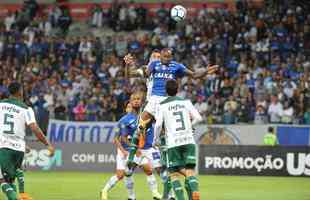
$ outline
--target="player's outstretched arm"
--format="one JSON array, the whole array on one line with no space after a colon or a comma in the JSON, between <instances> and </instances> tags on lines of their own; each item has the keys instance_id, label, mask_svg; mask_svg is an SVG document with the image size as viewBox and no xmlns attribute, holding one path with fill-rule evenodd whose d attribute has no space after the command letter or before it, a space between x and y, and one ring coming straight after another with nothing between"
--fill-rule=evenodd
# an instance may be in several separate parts
<instances>
[{"instance_id":1,"label":"player's outstretched arm","mask_svg":"<svg viewBox=\"0 0 310 200\"><path fill-rule=\"evenodd\" d=\"M142 67L137 66L137 65L134 58L131 54L127 54L124 58L124 62L125 62L127 69L128 67L128 72L130 77L148 77L150 73L149 72L148 67L146 65L140 66Z\"/></svg>"},{"instance_id":2,"label":"player's outstretched arm","mask_svg":"<svg viewBox=\"0 0 310 200\"><path fill-rule=\"evenodd\" d=\"M45 145L46 145L50 153L49 157L50 156L53 156L55 151L54 147L48 142L42 131L38 125L36 124L38 123L32 123L28 125L32 131L35 135L38 140Z\"/></svg>"},{"instance_id":3,"label":"player's outstretched arm","mask_svg":"<svg viewBox=\"0 0 310 200\"><path fill-rule=\"evenodd\" d=\"M201 78L205 76L213 74L217 71L219 66L217 65L208 65L206 69L203 70L198 72L199 71L193 71L189 69L186 69L185 72L186 74L195 79Z\"/></svg>"},{"instance_id":4,"label":"player's outstretched arm","mask_svg":"<svg viewBox=\"0 0 310 200\"><path fill-rule=\"evenodd\" d=\"M188 102L188 109L190 113L191 117L192 123L193 126L198 123L202 121L203 119L199 112L193 105L189 100Z\"/></svg>"}]
</instances>

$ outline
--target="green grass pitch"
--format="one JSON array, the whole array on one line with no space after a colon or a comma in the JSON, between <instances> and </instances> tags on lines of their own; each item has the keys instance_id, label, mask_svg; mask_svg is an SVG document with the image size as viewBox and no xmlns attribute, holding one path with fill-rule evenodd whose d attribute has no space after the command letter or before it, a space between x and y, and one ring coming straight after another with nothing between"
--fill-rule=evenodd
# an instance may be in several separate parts
<instances>
[{"instance_id":1,"label":"green grass pitch","mask_svg":"<svg viewBox=\"0 0 310 200\"><path fill-rule=\"evenodd\" d=\"M199 176L200 184L201 200L310 200L310 178L304 178L269 177L228 176ZM112 174L104 173L69 172L25 172L26 186L26 190L30 193L34 200L99 200L99 192L102 186ZM142 174L134 174L135 185L135 189L137 196L137 200L150 200L152 199L146 183L146 177ZM110 200L127 200L127 194L122 181L109 193ZM0 200L5 199L1 193Z\"/></svg>"}]
</instances>

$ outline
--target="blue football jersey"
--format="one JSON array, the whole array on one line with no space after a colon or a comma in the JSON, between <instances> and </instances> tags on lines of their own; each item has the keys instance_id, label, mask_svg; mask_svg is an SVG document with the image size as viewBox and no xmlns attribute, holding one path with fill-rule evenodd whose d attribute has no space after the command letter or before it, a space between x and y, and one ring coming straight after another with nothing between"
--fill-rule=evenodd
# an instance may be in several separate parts
<instances>
[{"instance_id":1,"label":"blue football jersey","mask_svg":"<svg viewBox=\"0 0 310 200\"><path fill-rule=\"evenodd\" d=\"M134 134L138 126L138 117L136 114L132 113L128 113L122 117L118 122L118 126L119 130L118 136L120 136L127 137L129 140L130 141ZM146 131L145 144L143 148L143 149L147 149L152 147L153 142L154 138L154 128L152 124ZM128 150L130 148L129 147L125 142L121 141L121 145L122 145L124 149Z\"/></svg>"},{"instance_id":2,"label":"blue football jersey","mask_svg":"<svg viewBox=\"0 0 310 200\"><path fill-rule=\"evenodd\" d=\"M150 75L153 81L152 91L151 95L162 96L167 96L165 87L168 80L173 79L175 80L184 76L186 71L186 67L182 64L174 61L170 61L169 64L162 64L161 61L154 61L148 65L148 69L150 73Z\"/></svg>"},{"instance_id":3,"label":"blue football jersey","mask_svg":"<svg viewBox=\"0 0 310 200\"><path fill-rule=\"evenodd\" d=\"M118 122L118 126L119 130L118 136L128 137L129 142L133 136L135 131L137 127L137 117L135 114L131 113L128 113L122 117ZM121 144L127 151L129 147L125 142L121 141Z\"/></svg>"}]
</instances>

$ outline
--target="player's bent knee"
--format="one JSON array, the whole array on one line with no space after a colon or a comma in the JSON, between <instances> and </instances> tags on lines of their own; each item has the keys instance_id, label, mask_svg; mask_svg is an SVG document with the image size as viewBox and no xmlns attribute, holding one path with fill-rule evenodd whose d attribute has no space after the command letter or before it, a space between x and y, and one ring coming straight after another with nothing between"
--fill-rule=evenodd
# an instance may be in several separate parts
<instances>
[{"instance_id":1,"label":"player's bent knee","mask_svg":"<svg viewBox=\"0 0 310 200\"><path fill-rule=\"evenodd\" d=\"M144 173L147 175L152 175L153 171L152 173L152 169L151 166L147 165L144 165L143 168Z\"/></svg>"},{"instance_id":2,"label":"player's bent knee","mask_svg":"<svg viewBox=\"0 0 310 200\"><path fill-rule=\"evenodd\" d=\"M116 175L118 179L118 180L122 180L123 179L125 175L125 171L123 170L118 170L116 171Z\"/></svg>"},{"instance_id":3,"label":"player's bent knee","mask_svg":"<svg viewBox=\"0 0 310 200\"><path fill-rule=\"evenodd\" d=\"M196 175L195 170L195 165L190 165L186 167L185 174L186 177L193 176L195 176Z\"/></svg>"}]
</instances>

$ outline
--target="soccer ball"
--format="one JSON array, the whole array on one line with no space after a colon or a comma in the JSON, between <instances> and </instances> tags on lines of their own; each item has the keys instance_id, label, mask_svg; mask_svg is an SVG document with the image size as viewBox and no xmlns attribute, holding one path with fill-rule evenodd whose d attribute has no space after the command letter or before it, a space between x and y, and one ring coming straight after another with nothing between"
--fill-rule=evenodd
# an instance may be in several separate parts
<instances>
[{"instance_id":1,"label":"soccer ball","mask_svg":"<svg viewBox=\"0 0 310 200\"><path fill-rule=\"evenodd\" d=\"M173 19L178 22L184 20L186 16L187 11L184 7L180 5L175 5L177 6L174 6L171 10L170 14L172 19Z\"/></svg>"}]
</instances>

